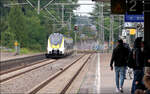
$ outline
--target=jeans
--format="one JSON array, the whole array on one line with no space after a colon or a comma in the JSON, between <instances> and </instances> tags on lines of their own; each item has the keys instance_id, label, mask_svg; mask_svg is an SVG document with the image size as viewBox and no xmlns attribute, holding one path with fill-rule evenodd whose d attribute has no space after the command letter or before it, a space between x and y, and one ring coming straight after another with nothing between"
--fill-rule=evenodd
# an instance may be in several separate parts
<instances>
[{"instance_id":1,"label":"jeans","mask_svg":"<svg viewBox=\"0 0 150 94\"><path fill-rule=\"evenodd\" d=\"M132 84L131 93L131 94L135 94L134 93L137 88L136 86L136 82L139 78L141 81L138 83L142 83L142 77L143 79L144 74L144 70L134 70L134 76Z\"/></svg>"},{"instance_id":2,"label":"jeans","mask_svg":"<svg viewBox=\"0 0 150 94\"><path fill-rule=\"evenodd\" d=\"M125 66L125 77L123 78L126 78L127 68L129 67Z\"/></svg>"},{"instance_id":3,"label":"jeans","mask_svg":"<svg viewBox=\"0 0 150 94\"><path fill-rule=\"evenodd\" d=\"M116 86L118 89L123 87L125 77L125 73L126 67L125 66L123 67L119 67L115 66L115 76L116 82Z\"/></svg>"}]
</instances>

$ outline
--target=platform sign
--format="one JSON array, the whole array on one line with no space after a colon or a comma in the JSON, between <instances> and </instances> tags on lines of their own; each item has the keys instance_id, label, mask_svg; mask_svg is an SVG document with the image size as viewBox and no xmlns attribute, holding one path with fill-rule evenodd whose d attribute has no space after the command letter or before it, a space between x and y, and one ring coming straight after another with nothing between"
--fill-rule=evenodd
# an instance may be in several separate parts
<instances>
[{"instance_id":1,"label":"platform sign","mask_svg":"<svg viewBox=\"0 0 150 94\"><path fill-rule=\"evenodd\" d=\"M136 33L136 29L129 29L130 33L130 35L135 35Z\"/></svg>"},{"instance_id":2,"label":"platform sign","mask_svg":"<svg viewBox=\"0 0 150 94\"><path fill-rule=\"evenodd\" d=\"M111 13L114 14L125 14L126 12L126 0L111 0Z\"/></svg>"},{"instance_id":3,"label":"platform sign","mask_svg":"<svg viewBox=\"0 0 150 94\"><path fill-rule=\"evenodd\" d=\"M125 18L125 22L144 22L144 15L127 15L126 13Z\"/></svg>"},{"instance_id":4,"label":"platform sign","mask_svg":"<svg viewBox=\"0 0 150 94\"><path fill-rule=\"evenodd\" d=\"M150 14L150 0L144 0L144 14Z\"/></svg>"},{"instance_id":5,"label":"platform sign","mask_svg":"<svg viewBox=\"0 0 150 94\"><path fill-rule=\"evenodd\" d=\"M127 13L131 15L132 13L132 15L135 14L133 15L138 14L139 15L143 14L143 4L144 6L143 0L124 0L128 2L126 2L126 6L127 10L126 8Z\"/></svg>"},{"instance_id":6,"label":"platform sign","mask_svg":"<svg viewBox=\"0 0 150 94\"><path fill-rule=\"evenodd\" d=\"M125 29L127 27L135 27L134 24L135 23L129 22L125 22L124 25Z\"/></svg>"}]
</instances>

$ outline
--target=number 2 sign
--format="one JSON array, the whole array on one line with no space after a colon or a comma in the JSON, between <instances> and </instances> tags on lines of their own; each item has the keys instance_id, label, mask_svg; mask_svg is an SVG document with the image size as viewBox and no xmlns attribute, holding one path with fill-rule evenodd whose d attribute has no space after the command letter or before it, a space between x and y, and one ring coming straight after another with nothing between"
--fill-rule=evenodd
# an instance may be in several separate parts
<instances>
[{"instance_id":1,"label":"number 2 sign","mask_svg":"<svg viewBox=\"0 0 150 94\"><path fill-rule=\"evenodd\" d=\"M144 6L143 2L145 1L141 0L127 0L126 6L127 8L127 14L143 14L143 4Z\"/></svg>"}]
</instances>

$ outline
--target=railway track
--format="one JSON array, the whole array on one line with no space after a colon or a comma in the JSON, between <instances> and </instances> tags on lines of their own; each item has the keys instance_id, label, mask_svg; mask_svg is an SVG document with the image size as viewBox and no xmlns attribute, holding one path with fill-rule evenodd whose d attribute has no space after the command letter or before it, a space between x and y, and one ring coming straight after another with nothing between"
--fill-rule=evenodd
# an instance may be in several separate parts
<instances>
[{"instance_id":1,"label":"railway track","mask_svg":"<svg viewBox=\"0 0 150 94\"><path fill-rule=\"evenodd\" d=\"M46 61L42 63L33 65L22 69L1 75L0 81L1 89L1 93L31 93L29 94L37 92L38 94L38 91L50 82L54 80L56 79L54 78L59 78L60 75L63 75L63 73L72 67L72 69L75 68L71 66L73 66L80 65L80 67L85 65L83 63L87 62L87 59L89 59L90 55L82 55L84 54L77 56L73 56L71 60L71 57L67 58L63 58L58 60L52 60ZM81 61L81 64L80 63ZM43 72L40 72L41 71Z\"/></svg>"},{"instance_id":2,"label":"railway track","mask_svg":"<svg viewBox=\"0 0 150 94\"><path fill-rule=\"evenodd\" d=\"M36 62L36 63L25 66L22 66L18 68L16 68L13 70L8 71L3 73L3 74L0 75L1 76L0 81L0 83L8 80L23 74L31 71L41 67L44 66L45 66L56 61L57 60L52 59L54 60L50 60L46 59L48 60L43 60Z\"/></svg>"},{"instance_id":3,"label":"railway track","mask_svg":"<svg viewBox=\"0 0 150 94\"><path fill-rule=\"evenodd\" d=\"M85 55L81 57L75 61L70 64L66 66L61 70L57 72L44 81L39 84L33 88L29 91L28 90L27 94L31 94L40 93L38 94L47 93L52 93L65 94L65 93L69 87L75 79L86 64L90 58L92 56L90 55ZM64 77L70 74L71 76L69 77ZM66 78L66 80L62 81L60 81L64 79ZM70 79L67 79L68 78Z\"/></svg>"},{"instance_id":4,"label":"railway track","mask_svg":"<svg viewBox=\"0 0 150 94\"><path fill-rule=\"evenodd\" d=\"M27 67L31 65L35 65L33 64L46 61L45 54L40 54L38 55L37 55L26 57L14 59L5 61L1 61L0 64L0 75L8 73L14 71L21 69L25 67Z\"/></svg>"},{"instance_id":5,"label":"railway track","mask_svg":"<svg viewBox=\"0 0 150 94\"><path fill-rule=\"evenodd\" d=\"M82 65L75 74L69 81L70 82L66 84L66 85L60 93L61 94L66 94L67 91L68 93L68 90L76 79L77 77L87 64L87 62L91 59L89 58L93 55L89 55L89 56L84 62Z\"/></svg>"}]
</instances>

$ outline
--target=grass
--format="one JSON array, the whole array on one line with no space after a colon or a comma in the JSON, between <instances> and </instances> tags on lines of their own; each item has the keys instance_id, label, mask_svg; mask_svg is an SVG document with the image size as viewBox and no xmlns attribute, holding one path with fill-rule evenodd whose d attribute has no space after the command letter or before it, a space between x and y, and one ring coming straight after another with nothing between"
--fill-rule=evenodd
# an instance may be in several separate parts
<instances>
[{"instance_id":1,"label":"grass","mask_svg":"<svg viewBox=\"0 0 150 94\"><path fill-rule=\"evenodd\" d=\"M36 50L32 50L25 48L21 48L20 50L20 54L30 54L35 53L39 53L41 51Z\"/></svg>"},{"instance_id":2,"label":"grass","mask_svg":"<svg viewBox=\"0 0 150 94\"><path fill-rule=\"evenodd\" d=\"M6 49L0 48L0 51L3 52L15 52L15 49Z\"/></svg>"}]
</instances>

